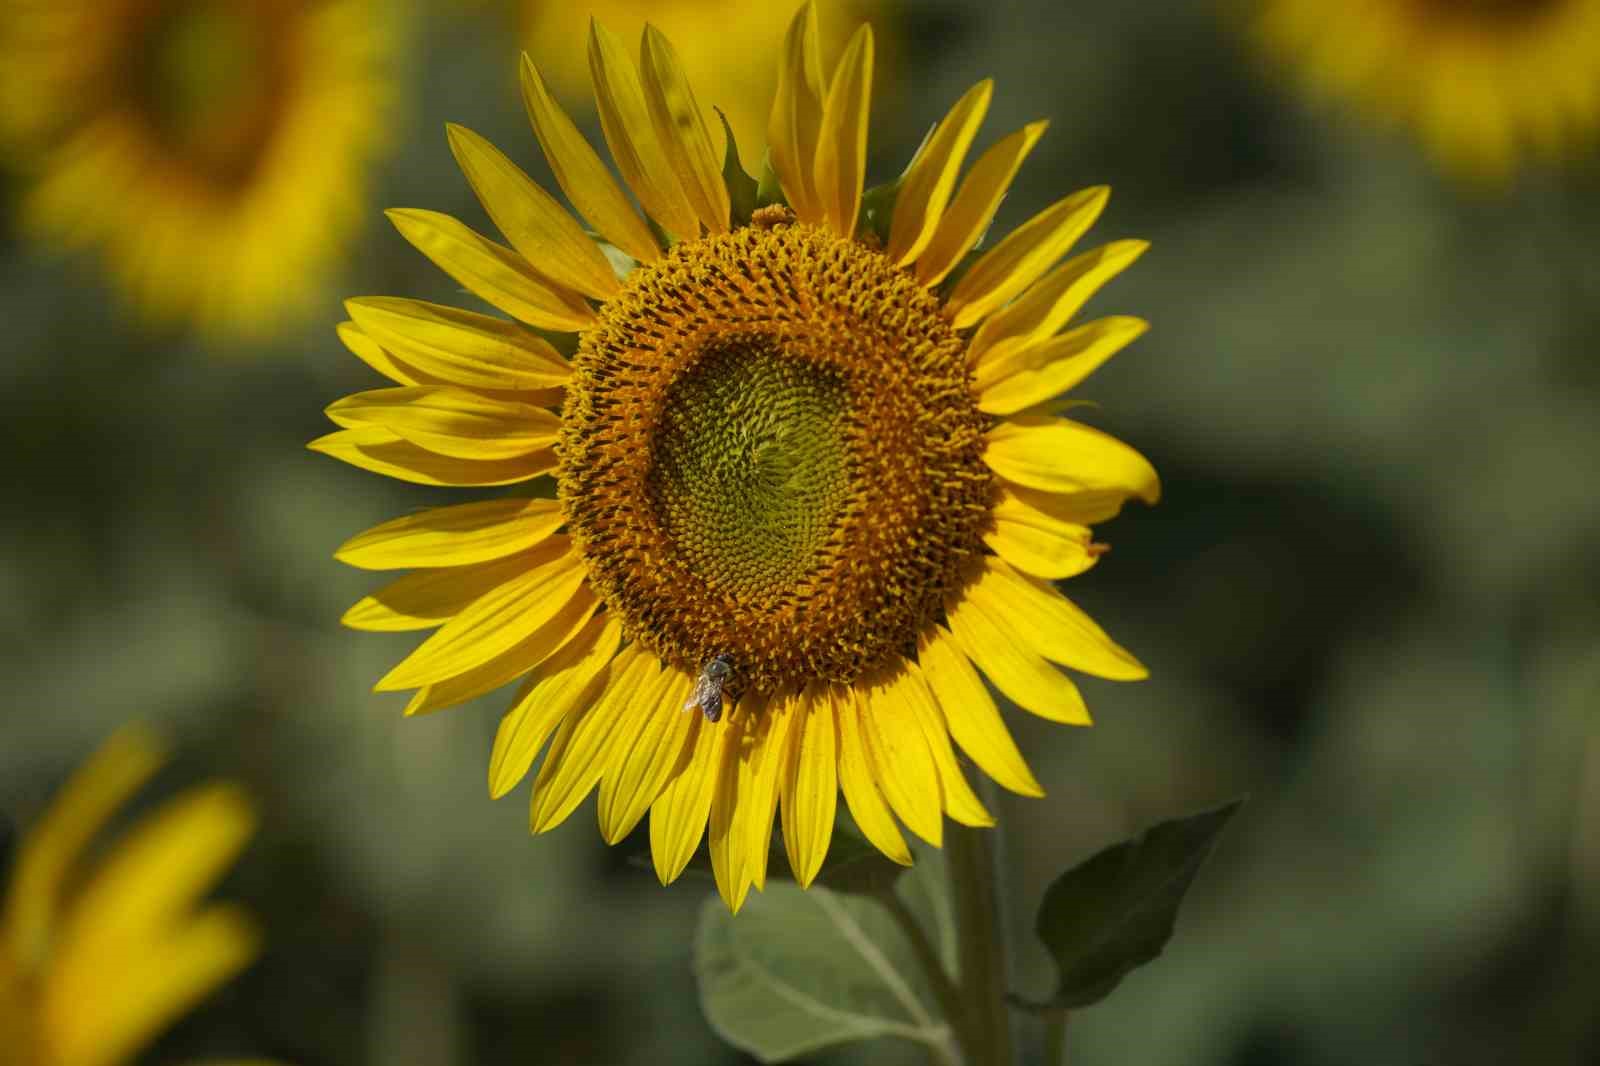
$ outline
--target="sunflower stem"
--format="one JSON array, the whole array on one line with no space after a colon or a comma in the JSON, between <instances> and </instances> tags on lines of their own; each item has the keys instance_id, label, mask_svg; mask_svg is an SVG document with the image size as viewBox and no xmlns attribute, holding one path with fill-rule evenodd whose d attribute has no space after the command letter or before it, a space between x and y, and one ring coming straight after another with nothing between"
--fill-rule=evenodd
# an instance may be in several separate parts
<instances>
[{"instance_id":1,"label":"sunflower stem","mask_svg":"<svg viewBox=\"0 0 1600 1066\"><path fill-rule=\"evenodd\" d=\"M1067 1060L1066 1053L1066 1032L1069 1015L1063 1011L1052 1016L1047 1024L1045 1032L1045 1043L1044 1066L1065 1066Z\"/></svg>"},{"instance_id":2,"label":"sunflower stem","mask_svg":"<svg viewBox=\"0 0 1600 1066\"><path fill-rule=\"evenodd\" d=\"M969 1036L965 1029L966 1009L959 989L946 971L924 928L900 896L891 888L877 894L877 898L885 907L907 939L951 1028L959 1047L964 1048L969 1045ZM942 1066L959 1066L959 1056L953 1057L954 1049L934 1048L930 1050L930 1060Z\"/></svg>"},{"instance_id":3,"label":"sunflower stem","mask_svg":"<svg viewBox=\"0 0 1600 1066\"><path fill-rule=\"evenodd\" d=\"M960 989L965 1009L962 1031L970 1066L1012 1066L1012 1045L1006 1000L1007 964L1003 930L1000 923L995 849L988 830L952 825L946 844L957 923L960 964Z\"/></svg>"}]
</instances>

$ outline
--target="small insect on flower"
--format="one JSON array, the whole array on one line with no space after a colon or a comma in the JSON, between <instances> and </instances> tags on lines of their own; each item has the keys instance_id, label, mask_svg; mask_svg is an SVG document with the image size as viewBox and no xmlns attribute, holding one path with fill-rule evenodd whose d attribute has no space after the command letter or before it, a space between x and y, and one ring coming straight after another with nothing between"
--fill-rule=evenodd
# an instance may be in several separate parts
<instances>
[{"instance_id":1,"label":"small insect on flower","mask_svg":"<svg viewBox=\"0 0 1600 1066\"><path fill-rule=\"evenodd\" d=\"M716 723L721 717L723 698L723 688L731 677L734 669L732 656L720 652L707 661L699 673L689 698L683 705L683 710L702 709L708 722Z\"/></svg>"}]
</instances>

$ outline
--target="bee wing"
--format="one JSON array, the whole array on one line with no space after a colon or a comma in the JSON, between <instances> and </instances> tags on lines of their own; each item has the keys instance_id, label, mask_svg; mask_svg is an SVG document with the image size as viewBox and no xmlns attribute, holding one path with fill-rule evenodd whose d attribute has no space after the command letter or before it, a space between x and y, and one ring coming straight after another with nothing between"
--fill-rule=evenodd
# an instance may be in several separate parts
<instances>
[{"instance_id":1,"label":"bee wing","mask_svg":"<svg viewBox=\"0 0 1600 1066\"><path fill-rule=\"evenodd\" d=\"M715 683L702 672L698 677L689 698L682 706L681 710L701 709L714 694Z\"/></svg>"}]
</instances>

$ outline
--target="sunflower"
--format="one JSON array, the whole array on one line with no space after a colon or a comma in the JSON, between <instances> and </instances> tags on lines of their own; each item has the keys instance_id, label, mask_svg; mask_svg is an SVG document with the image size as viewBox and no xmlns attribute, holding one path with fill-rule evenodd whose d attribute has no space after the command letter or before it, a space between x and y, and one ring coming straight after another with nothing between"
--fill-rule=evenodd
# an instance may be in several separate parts
<instances>
[{"instance_id":1,"label":"sunflower","mask_svg":"<svg viewBox=\"0 0 1600 1066\"><path fill-rule=\"evenodd\" d=\"M1313 95L1352 100L1382 121L1410 125L1429 152L1449 170L1489 182L1505 181L1524 155L1560 156L1590 138L1600 120L1600 0L1253 0L1255 34L1266 51L1295 69Z\"/></svg>"},{"instance_id":2,"label":"sunflower","mask_svg":"<svg viewBox=\"0 0 1600 1066\"><path fill-rule=\"evenodd\" d=\"M210 334L265 336L311 302L362 217L366 172L384 141L392 90L389 62L395 17L383 0L9 0L0 16L0 149L26 180L20 225L44 244L97 249L126 301L153 323L194 322Z\"/></svg>"},{"instance_id":3,"label":"sunflower","mask_svg":"<svg viewBox=\"0 0 1600 1066\"><path fill-rule=\"evenodd\" d=\"M92 839L162 763L153 742L133 730L117 734L77 772L36 826L23 836L8 883L0 879L0 1061L26 1066L114 1066L132 1061L161 1031L243 968L258 952L258 935L251 920L232 904L210 904L196 911L196 902L232 862L253 830L254 817L247 799L233 785L209 784L180 795L124 833L97 863L84 859Z\"/></svg>"},{"instance_id":4,"label":"sunflower","mask_svg":"<svg viewBox=\"0 0 1600 1066\"><path fill-rule=\"evenodd\" d=\"M724 110L739 145L760 145L766 126L768 105L776 85L776 72L768 59L781 45L790 17L784 5L749 3L737 0L605 0L587 5L552 3L542 0L518 0L522 37L532 54L551 57L541 70L557 99L577 98L589 88L589 70L583 55L568 44L585 31L591 15L614 28L633 30L647 20L673 42L686 69L696 70L700 98ZM860 15L879 5L864 0L835 0L827 6ZM842 39L821 42L824 47L843 44Z\"/></svg>"},{"instance_id":5,"label":"sunflower","mask_svg":"<svg viewBox=\"0 0 1600 1066\"><path fill-rule=\"evenodd\" d=\"M972 252L1044 122L1001 137L956 182L993 90L982 81L958 100L897 182L863 192L873 34L863 25L825 80L814 7L804 7L788 28L768 133L770 166L760 186L739 172L731 145L722 164L672 45L647 26L637 67L619 40L595 23L588 46L605 139L642 216L524 59L524 101L557 182L605 246L494 147L464 127L448 130L454 155L510 248L428 210L392 211L399 232L466 288L519 321L402 298L353 299L340 335L355 354L398 384L344 398L327 409L339 429L310 447L365 469L428 485L493 486L553 476L556 489L445 507L389 521L348 541L336 555L358 568L415 570L356 604L343 619L358 630L437 630L377 684L379 690L416 690L406 713L429 713L523 678L493 745L488 782L496 798L515 787L549 741L532 793L532 829L552 829L597 788L602 837L619 842L648 814L652 855L662 883L674 880L707 834L719 891L734 910L765 878L775 813L798 882L812 881L828 848L840 792L861 831L891 859L911 861L896 821L938 846L944 813L969 826L993 822L966 779L951 740L1004 787L1041 795L982 678L1022 708L1060 723L1089 723L1077 686L1057 665L1112 679L1142 679L1146 670L1050 584L1090 568L1102 552L1088 529L1133 497L1156 500L1153 467L1124 443L1049 410L1055 400L1146 328L1140 320L1111 316L1061 331L1092 293L1141 254L1143 242L1117 241L1058 263L1106 204L1104 187L1070 194L979 255Z\"/></svg>"}]
</instances>

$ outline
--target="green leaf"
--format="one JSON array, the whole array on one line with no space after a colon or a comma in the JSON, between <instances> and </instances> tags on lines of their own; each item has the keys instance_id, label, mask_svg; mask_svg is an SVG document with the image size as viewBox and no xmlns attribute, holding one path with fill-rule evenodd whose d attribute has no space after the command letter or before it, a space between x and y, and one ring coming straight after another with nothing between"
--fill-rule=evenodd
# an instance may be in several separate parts
<instances>
[{"instance_id":1,"label":"green leaf","mask_svg":"<svg viewBox=\"0 0 1600 1066\"><path fill-rule=\"evenodd\" d=\"M758 182L743 169L736 143L735 135L723 111L719 108L714 108L724 127L726 142L723 177L730 196L731 210L731 222L735 228L748 224L757 204Z\"/></svg>"},{"instance_id":2,"label":"green leaf","mask_svg":"<svg viewBox=\"0 0 1600 1066\"><path fill-rule=\"evenodd\" d=\"M1036 932L1058 964L1057 992L1043 1004L1013 999L1019 1007L1042 1012L1084 1007L1104 999L1130 971L1157 958L1171 936L1182 899L1227 822L1243 801L1237 800L1213 810L1157 824L1139 836L1107 848L1056 879L1045 892L1036 921Z\"/></svg>"},{"instance_id":3,"label":"green leaf","mask_svg":"<svg viewBox=\"0 0 1600 1066\"><path fill-rule=\"evenodd\" d=\"M957 1061L955 1038L905 936L885 907L871 896L847 894L816 885L804 891L788 880L771 881L763 893L753 894L736 917L714 896L703 905L697 932L695 966L703 1009L714 1030L727 1042L765 1062L783 1062L834 1044L896 1036L937 1049L949 1061ZM940 875L939 863L920 862L898 889L913 911L925 913L926 899L936 888L918 882Z\"/></svg>"},{"instance_id":4,"label":"green leaf","mask_svg":"<svg viewBox=\"0 0 1600 1066\"><path fill-rule=\"evenodd\" d=\"M782 189L780 181L771 158L770 149L763 158L763 167L756 194L756 204L757 208L778 204L788 205Z\"/></svg>"}]
</instances>

